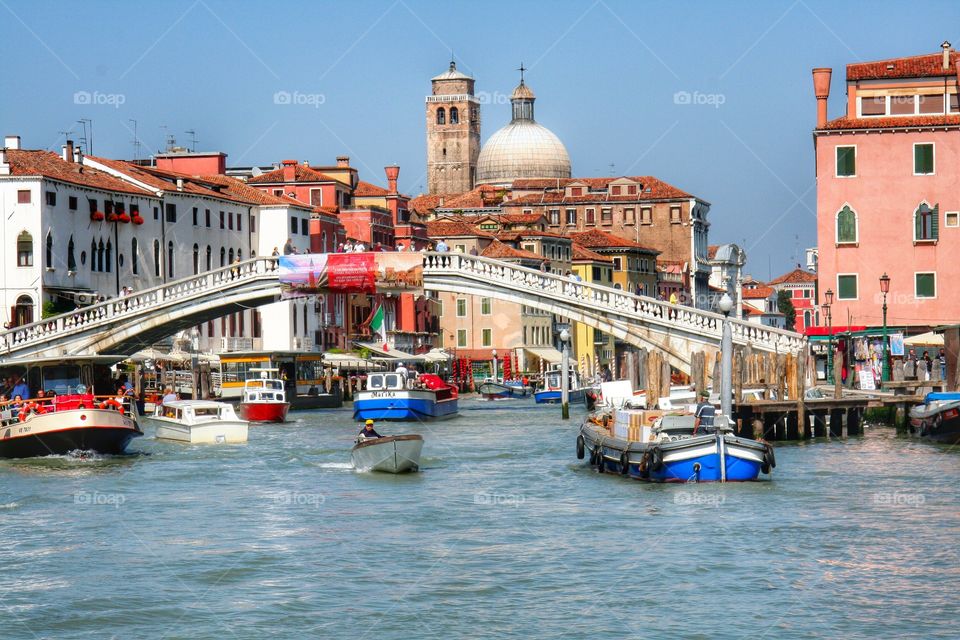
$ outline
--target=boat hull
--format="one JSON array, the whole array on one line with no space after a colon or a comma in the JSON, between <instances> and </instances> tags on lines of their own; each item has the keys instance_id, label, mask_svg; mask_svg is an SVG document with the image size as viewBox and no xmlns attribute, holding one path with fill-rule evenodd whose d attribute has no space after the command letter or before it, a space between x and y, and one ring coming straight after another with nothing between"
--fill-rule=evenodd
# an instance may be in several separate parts
<instances>
[{"instance_id":1,"label":"boat hull","mask_svg":"<svg viewBox=\"0 0 960 640\"><path fill-rule=\"evenodd\" d=\"M155 438L191 444L236 444L248 442L248 423L244 421L213 421L197 424L187 425L163 418L147 418L156 427Z\"/></svg>"},{"instance_id":2,"label":"boat hull","mask_svg":"<svg viewBox=\"0 0 960 640\"><path fill-rule=\"evenodd\" d=\"M419 470L419 464L423 443L422 437L418 435L401 435L370 439L355 445L352 450L351 455L354 467L359 471L378 471L392 473L400 473Z\"/></svg>"},{"instance_id":3,"label":"boat hull","mask_svg":"<svg viewBox=\"0 0 960 640\"><path fill-rule=\"evenodd\" d=\"M395 391L362 391L357 393L353 405L353 416L355 420L364 420L368 419L398 421L447 419L455 416L458 412L458 399L454 397L445 399L437 399L437 394L428 390L399 390Z\"/></svg>"},{"instance_id":4,"label":"boat hull","mask_svg":"<svg viewBox=\"0 0 960 640\"><path fill-rule=\"evenodd\" d=\"M243 402L237 405L237 414L243 420L254 422L259 422L280 423L285 422L288 411L290 407L289 403L273 402Z\"/></svg>"},{"instance_id":5,"label":"boat hull","mask_svg":"<svg viewBox=\"0 0 960 640\"><path fill-rule=\"evenodd\" d=\"M933 400L928 404L918 405L911 409L909 416L909 426L911 435L940 444L960 444L960 400L954 400L950 399L954 394L930 394L935 397L941 396L949 399L943 401Z\"/></svg>"},{"instance_id":6,"label":"boat hull","mask_svg":"<svg viewBox=\"0 0 960 640\"><path fill-rule=\"evenodd\" d=\"M535 403L542 404L557 404L561 402L562 391L558 390L542 390L534 393ZM586 402L586 388L573 389L568 392L569 404L582 404Z\"/></svg>"},{"instance_id":7,"label":"boat hull","mask_svg":"<svg viewBox=\"0 0 960 640\"><path fill-rule=\"evenodd\" d=\"M524 397L528 395L526 387L520 386L513 386L499 383L489 382L484 382L477 387L477 392L488 399L498 399L507 398Z\"/></svg>"},{"instance_id":8,"label":"boat hull","mask_svg":"<svg viewBox=\"0 0 960 640\"><path fill-rule=\"evenodd\" d=\"M24 422L0 427L0 458L20 458L53 455L63 455L76 450L82 450L111 455L123 454L131 439L144 435L134 418L111 410L89 409L78 409L31 416Z\"/></svg>"}]
</instances>

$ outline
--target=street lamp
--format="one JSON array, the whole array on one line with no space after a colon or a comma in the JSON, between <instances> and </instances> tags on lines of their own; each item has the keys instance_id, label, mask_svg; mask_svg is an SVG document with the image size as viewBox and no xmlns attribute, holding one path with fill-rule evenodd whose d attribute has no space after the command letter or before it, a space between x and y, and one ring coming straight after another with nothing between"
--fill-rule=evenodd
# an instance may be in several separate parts
<instances>
[{"instance_id":1,"label":"street lamp","mask_svg":"<svg viewBox=\"0 0 960 640\"><path fill-rule=\"evenodd\" d=\"M498 369L497 354L497 350L493 348L492 353L492 371L493 375L492 376L495 382L497 379Z\"/></svg>"},{"instance_id":2,"label":"street lamp","mask_svg":"<svg viewBox=\"0 0 960 640\"><path fill-rule=\"evenodd\" d=\"M883 357L881 375L881 379L884 383L890 380L889 361L889 349L887 327L887 293L888 295L891 278L885 273L879 278L881 291L883 295L882 316L883 314Z\"/></svg>"},{"instance_id":3,"label":"street lamp","mask_svg":"<svg viewBox=\"0 0 960 640\"><path fill-rule=\"evenodd\" d=\"M831 308L833 300L833 291L829 288L824 295L824 301L823 308L828 328L828 343L827 366L826 378L828 383L834 384L833 363L832 332L832 321Z\"/></svg>"},{"instance_id":4,"label":"street lamp","mask_svg":"<svg viewBox=\"0 0 960 640\"><path fill-rule=\"evenodd\" d=\"M721 351L721 386L720 390L721 402L721 412L728 420L732 414L732 335L729 318L730 313L733 307L733 301L729 294L725 292L719 300L718 306L724 316L722 328Z\"/></svg>"},{"instance_id":5,"label":"street lamp","mask_svg":"<svg viewBox=\"0 0 960 640\"><path fill-rule=\"evenodd\" d=\"M562 345L561 376L561 395L562 419L569 419L569 349L570 333L565 327L559 334Z\"/></svg>"},{"instance_id":6,"label":"street lamp","mask_svg":"<svg viewBox=\"0 0 960 640\"><path fill-rule=\"evenodd\" d=\"M199 363L200 333L196 327L193 327L190 333L192 376L193 387L192 392L192 396L194 400L200 399Z\"/></svg>"}]
</instances>

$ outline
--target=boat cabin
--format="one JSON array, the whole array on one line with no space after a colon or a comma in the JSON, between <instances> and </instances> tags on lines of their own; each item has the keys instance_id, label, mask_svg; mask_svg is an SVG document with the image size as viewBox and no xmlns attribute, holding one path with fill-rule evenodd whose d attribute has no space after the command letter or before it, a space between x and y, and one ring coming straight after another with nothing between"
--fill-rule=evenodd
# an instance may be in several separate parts
<instances>
[{"instance_id":1,"label":"boat cabin","mask_svg":"<svg viewBox=\"0 0 960 640\"><path fill-rule=\"evenodd\" d=\"M415 372L411 372L406 377L397 373L372 373L367 375L366 390L378 390L382 391L391 390L401 390L413 388L416 378Z\"/></svg>"},{"instance_id":2,"label":"boat cabin","mask_svg":"<svg viewBox=\"0 0 960 640\"><path fill-rule=\"evenodd\" d=\"M549 390L560 390L562 385L561 376L561 370L558 368L545 372L544 377L544 389ZM571 367L569 375L569 389L576 389L580 388L579 375L576 369Z\"/></svg>"},{"instance_id":3,"label":"boat cabin","mask_svg":"<svg viewBox=\"0 0 960 640\"><path fill-rule=\"evenodd\" d=\"M232 421L238 420L233 407L225 403L206 401L175 401L156 407L154 415L155 418L166 418L184 424L196 424L206 422L227 420Z\"/></svg>"},{"instance_id":4,"label":"boat cabin","mask_svg":"<svg viewBox=\"0 0 960 640\"><path fill-rule=\"evenodd\" d=\"M286 402L285 382L279 378L279 369L273 368L253 368L249 371L254 374L258 373L259 377L248 378L245 382L242 398L242 402Z\"/></svg>"}]
</instances>

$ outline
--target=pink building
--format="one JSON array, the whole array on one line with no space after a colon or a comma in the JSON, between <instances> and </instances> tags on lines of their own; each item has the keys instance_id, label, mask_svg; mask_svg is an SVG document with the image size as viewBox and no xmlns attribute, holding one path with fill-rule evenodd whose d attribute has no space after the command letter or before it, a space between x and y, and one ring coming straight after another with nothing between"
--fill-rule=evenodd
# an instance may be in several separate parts
<instances>
[{"instance_id":1,"label":"pink building","mask_svg":"<svg viewBox=\"0 0 960 640\"><path fill-rule=\"evenodd\" d=\"M805 333L808 327L812 327L818 324L819 311L816 302L816 291L817 273L801 268L798 264L797 268L767 283L770 288L777 292L784 290L789 292L796 315L794 326L789 328L800 333Z\"/></svg>"},{"instance_id":2,"label":"pink building","mask_svg":"<svg viewBox=\"0 0 960 640\"><path fill-rule=\"evenodd\" d=\"M866 325L873 336L882 322L882 297L879 280L885 272L890 278L888 325L916 333L932 326L960 321L960 296L949 293L960 279L960 262L956 255L960 230L960 109L958 100L959 55L945 42L940 53L847 65L845 115L828 121L827 102L830 92L831 69L812 70L818 109L814 138L817 173L817 202L820 296L829 289L834 292L833 325Z\"/></svg>"}]
</instances>

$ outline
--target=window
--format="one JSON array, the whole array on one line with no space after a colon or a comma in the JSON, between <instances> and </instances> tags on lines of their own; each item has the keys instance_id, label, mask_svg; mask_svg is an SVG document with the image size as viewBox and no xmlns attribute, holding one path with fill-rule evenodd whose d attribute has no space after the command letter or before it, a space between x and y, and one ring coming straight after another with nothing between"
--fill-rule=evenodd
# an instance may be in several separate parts
<instances>
[{"instance_id":1,"label":"window","mask_svg":"<svg viewBox=\"0 0 960 640\"><path fill-rule=\"evenodd\" d=\"M96 271L101 272L101 273L105 271L104 265L104 261L105 247L102 238L96 247Z\"/></svg>"},{"instance_id":2,"label":"window","mask_svg":"<svg viewBox=\"0 0 960 640\"><path fill-rule=\"evenodd\" d=\"M305 236L309 236L309 221L306 217L301 220L301 234Z\"/></svg>"},{"instance_id":3,"label":"window","mask_svg":"<svg viewBox=\"0 0 960 640\"><path fill-rule=\"evenodd\" d=\"M154 220L159 220L159 207L153 207L153 216Z\"/></svg>"},{"instance_id":4,"label":"window","mask_svg":"<svg viewBox=\"0 0 960 640\"><path fill-rule=\"evenodd\" d=\"M17 192L18 204L27 204L31 203L31 190L18 190Z\"/></svg>"},{"instance_id":5,"label":"window","mask_svg":"<svg viewBox=\"0 0 960 640\"><path fill-rule=\"evenodd\" d=\"M450 107L450 124L459 124L459 115L457 107Z\"/></svg>"},{"instance_id":6,"label":"window","mask_svg":"<svg viewBox=\"0 0 960 640\"><path fill-rule=\"evenodd\" d=\"M323 194L322 189L316 188L314 189L310 189L310 202L312 206L323 206Z\"/></svg>"},{"instance_id":7,"label":"window","mask_svg":"<svg viewBox=\"0 0 960 640\"><path fill-rule=\"evenodd\" d=\"M462 298L458 298L456 302L457 306L457 310L456 313L457 317L467 317L467 303L466 299Z\"/></svg>"},{"instance_id":8,"label":"window","mask_svg":"<svg viewBox=\"0 0 960 640\"><path fill-rule=\"evenodd\" d=\"M620 257L613 257L613 269L616 271L620 271L622 267L622 258Z\"/></svg>"},{"instance_id":9,"label":"window","mask_svg":"<svg viewBox=\"0 0 960 640\"><path fill-rule=\"evenodd\" d=\"M945 212L945 227L960 227L960 212L953 211L955 212Z\"/></svg>"},{"instance_id":10,"label":"window","mask_svg":"<svg viewBox=\"0 0 960 640\"><path fill-rule=\"evenodd\" d=\"M492 346L492 329L488 328L483 328L481 334L482 343L481 346L486 347Z\"/></svg>"},{"instance_id":11,"label":"window","mask_svg":"<svg viewBox=\"0 0 960 640\"><path fill-rule=\"evenodd\" d=\"M625 208L624 211L624 223L631 225L635 224L636 220L635 209L633 208Z\"/></svg>"},{"instance_id":12,"label":"window","mask_svg":"<svg viewBox=\"0 0 960 640\"><path fill-rule=\"evenodd\" d=\"M605 207L601 209L601 222L608 225L612 223L612 208Z\"/></svg>"},{"instance_id":13,"label":"window","mask_svg":"<svg viewBox=\"0 0 960 640\"><path fill-rule=\"evenodd\" d=\"M619 186L613 186L612 189L612 195L621 195L621 187Z\"/></svg>"},{"instance_id":14,"label":"window","mask_svg":"<svg viewBox=\"0 0 960 640\"><path fill-rule=\"evenodd\" d=\"M199 273L200 261L199 245L195 243L193 246L193 274L196 275Z\"/></svg>"},{"instance_id":15,"label":"window","mask_svg":"<svg viewBox=\"0 0 960 640\"><path fill-rule=\"evenodd\" d=\"M837 214L837 225L836 240L837 244L852 243L857 243L858 231L856 213L847 205L845 205Z\"/></svg>"},{"instance_id":16,"label":"window","mask_svg":"<svg viewBox=\"0 0 960 640\"><path fill-rule=\"evenodd\" d=\"M670 221L675 224L681 222L681 207L677 206L670 206Z\"/></svg>"},{"instance_id":17,"label":"window","mask_svg":"<svg viewBox=\"0 0 960 640\"><path fill-rule=\"evenodd\" d=\"M77 266L75 256L75 244L72 234L68 242L67 259L67 267L68 271L76 271Z\"/></svg>"},{"instance_id":18,"label":"window","mask_svg":"<svg viewBox=\"0 0 960 640\"><path fill-rule=\"evenodd\" d=\"M47 205L52 206L56 206L56 192L52 191L45 191L45 201Z\"/></svg>"},{"instance_id":19,"label":"window","mask_svg":"<svg viewBox=\"0 0 960 640\"><path fill-rule=\"evenodd\" d=\"M210 245L207 245L206 250L206 258L205 263L206 271L212 270L212 249Z\"/></svg>"},{"instance_id":20,"label":"window","mask_svg":"<svg viewBox=\"0 0 960 640\"><path fill-rule=\"evenodd\" d=\"M234 213L233 211L229 211L227 215L228 215L228 230L233 230L234 228Z\"/></svg>"},{"instance_id":21,"label":"window","mask_svg":"<svg viewBox=\"0 0 960 640\"><path fill-rule=\"evenodd\" d=\"M176 205L171 203L167 203L165 207L165 216L166 222L171 223L176 223L177 219L177 214Z\"/></svg>"},{"instance_id":22,"label":"window","mask_svg":"<svg viewBox=\"0 0 960 640\"><path fill-rule=\"evenodd\" d=\"M219 227L221 230L225 229L225 213L222 209L219 213Z\"/></svg>"},{"instance_id":23,"label":"window","mask_svg":"<svg viewBox=\"0 0 960 640\"><path fill-rule=\"evenodd\" d=\"M211 213L210 209L205 209L205 226L208 228L212 227L211 226Z\"/></svg>"},{"instance_id":24,"label":"window","mask_svg":"<svg viewBox=\"0 0 960 640\"><path fill-rule=\"evenodd\" d=\"M583 194L583 188L581 187L572 187L571 190L571 196L582 196Z\"/></svg>"},{"instance_id":25,"label":"window","mask_svg":"<svg viewBox=\"0 0 960 640\"><path fill-rule=\"evenodd\" d=\"M533 244L524 244L522 247L524 251L527 251L531 253L536 253L536 246Z\"/></svg>"},{"instance_id":26,"label":"window","mask_svg":"<svg viewBox=\"0 0 960 640\"><path fill-rule=\"evenodd\" d=\"M870 97L860 98L861 116L881 116L886 115L886 96L877 96L875 97Z\"/></svg>"},{"instance_id":27,"label":"window","mask_svg":"<svg viewBox=\"0 0 960 640\"><path fill-rule=\"evenodd\" d=\"M132 204L131 202L130 209L130 215L132 218L140 215L139 209L139 205L137 204Z\"/></svg>"},{"instance_id":28,"label":"window","mask_svg":"<svg viewBox=\"0 0 960 640\"><path fill-rule=\"evenodd\" d=\"M936 273L915 273L915 298L936 298Z\"/></svg>"},{"instance_id":29,"label":"window","mask_svg":"<svg viewBox=\"0 0 960 640\"><path fill-rule=\"evenodd\" d=\"M487 297L483 297L485 298L481 298L481 315L491 315L492 311L491 310L491 298Z\"/></svg>"},{"instance_id":30,"label":"window","mask_svg":"<svg viewBox=\"0 0 960 640\"><path fill-rule=\"evenodd\" d=\"M585 224L590 225L594 225L596 222L595 209L591 208L587 208L585 211Z\"/></svg>"},{"instance_id":31,"label":"window","mask_svg":"<svg viewBox=\"0 0 960 640\"><path fill-rule=\"evenodd\" d=\"M45 239L45 266L49 269L53 268L53 239L52 234L49 230Z\"/></svg>"},{"instance_id":32,"label":"window","mask_svg":"<svg viewBox=\"0 0 960 640\"><path fill-rule=\"evenodd\" d=\"M234 252L233 248L230 248L228 254L228 260L231 265L234 261Z\"/></svg>"},{"instance_id":33,"label":"window","mask_svg":"<svg viewBox=\"0 0 960 640\"><path fill-rule=\"evenodd\" d=\"M114 203L108 200L104 200L104 212L106 216L110 216L114 211Z\"/></svg>"},{"instance_id":34,"label":"window","mask_svg":"<svg viewBox=\"0 0 960 640\"><path fill-rule=\"evenodd\" d=\"M242 231L242 214L238 211L236 218L237 232Z\"/></svg>"},{"instance_id":35,"label":"window","mask_svg":"<svg viewBox=\"0 0 960 640\"><path fill-rule=\"evenodd\" d=\"M630 195L634 195L637 193L637 189L636 185L629 185L627 188L627 193Z\"/></svg>"},{"instance_id":36,"label":"window","mask_svg":"<svg viewBox=\"0 0 960 640\"><path fill-rule=\"evenodd\" d=\"M558 209L554 209L549 211L549 224L554 225L560 225L560 213Z\"/></svg>"},{"instance_id":37,"label":"window","mask_svg":"<svg viewBox=\"0 0 960 640\"><path fill-rule=\"evenodd\" d=\"M135 236L131 241L131 266L133 275L138 275L139 271L139 266L138 241Z\"/></svg>"},{"instance_id":38,"label":"window","mask_svg":"<svg viewBox=\"0 0 960 640\"><path fill-rule=\"evenodd\" d=\"M174 245L172 241L169 241L168 244L167 267L166 272L168 277L171 279L175 278Z\"/></svg>"},{"instance_id":39,"label":"window","mask_svg":"<svg viewBox=\"0 0 960 640\"><path fill-rule=\"evenodd\" d=\"M935 162L934 155L934 143L916 143L914 146L914 175L930 175L934 173L934 166Z\"/></svg>"},{"instance_id":40,"label":"window","mask_svg":"<svg viewBox=\"0 0 960 640\"><path fill-rule=\"evenodd\" d=\"M918 113L923 114L944 114L944 98L942 94L938 94L936 95L921 95L917 96L918 104Z\"/></svg>"},{"instance_id":41,"label":"window","mask_svg":"<svg viewBox=\"0 0 960 640\"><path fill-rule=\"evenodd\" d=\"M251 214L250 219L250 232L255 234L256 230L256 219L255 215Z\"/></svg>"},{"instance_id":42,"label":"window","mask_svg":"<svg viewBox=\"0 0 960 640\"><path fill-rule=\"evenodd\" d=\"M837 275L837 288L838 292L837 297L841 300L856 300L858 297L858 276L855 274Z\"/></svg>"},{"instance_id":43,"label":"window","mask_svg":"<svg viewBox=\"0 0 960 640\"><path fill-rule=\"evenodd\" d=\"M914 214L914 240L918 242L931 241L936 241L939 235L938 212L938 204L931 209L927 203L922 203Z\"/></svg>"},{"instance_id":44,"label":"window","mask_svg":"<svg viewBox=\"0 0 960 640\"><path fill-rule=\"evenodd\" d=\"M32 236L25 231L20 233L17 239L17 265L20 267L26 267L33 266L33 247Z\"/></svg>"},{"instance_id":45,"label":"window","mask_svg":"<svg viewBox=\"0 0 960 640\"><path fill-rule=\"evenodd\" d=\"M641 224L649 225L652 224L652 207L641 207Z\"/></svg>"},{"instance_id":46,"label":"window","mask_svg":"<svg viewBox=\"0 0 960 640\"><path fill-rule=\"evenodd\" d=\"M442 125L446 124L446 116L444 108L442 107L437 109L436 116L436 125Z\"/></svg>"},{"instance_id":47,"label":"window","mask_svg":"<svg viewBox=\"0 0 960 640\"><path fill-rule=\"evenodd\" d=\"M192 216L193 226L199 226L199 211L198 207L193 207L192 210Z\"/></svg>"},{"instance_id":48,"label":"window","mask_svg":"<svg viewBox=\"0 0 960 640\"><path fill-rule=\"evenodd\" d=\"M298 218L294 217L291 217L290 224L290 230L292 234L297 234L299 229Z\"/></svg>"},{"instance_id":49,"label":"window","mask_svg":"<svg viewBox=\"0 0 960 640\"><path fill-rule=\"evenodd\" d=\"M854 177L856 174L856 146L836 146L836 177Z\"/></svg>"},{"instance_id":50,"label":"window","mask_svg":"<svg viewBox=\"0 0 960 640\"><path fill-rule=\"evenodd\" d=\"M566 225L576 226L577 222L577 210L574 208L567 208L566 211Z\"/></svg>"},{"instance_id":51,"label":"window","mask_svg":"<svg viewBox=\"0 0 960 640\"><path fill-rule=\"evenodd\" d=\"M105 272L112 272L112 261L113 251L112 240L108 239L106 246L105 253Z\"/></svg>"},{"instance_id":52,"label":"window","mask_svg":"<svg viewBox=\"0 0 960 640\"><path fill-rule=\"evenodd\" d=\"M161 275L161 253L160 244L159 240L154 239L154 254L155 276L158 277Z\"/></svg>"},{"instance_id":53,"label":"window","mask_svg":"<svg viewBox=\"0 0 960 640\"><path fill-rule=\"evenodd\" d=\"M75 196L68 196L68 209L74 211L78 209L78 198Z\"/></svg>"},{"instance_id":54,"label":"window","mask_svg":"<svg viewBox=\"0 0 960 640\"><path fill-rule=\"evenodd\" d=\"M457 329L457 347L463 348L467 346L467 329Z\"/></svg>"},{"instance_id":55,"label":"window","mask_svg":"<svg viewBox=\"0 0 960 640\"><path fill-rule=\"evenodd\" d=\"M223 247L221 247L220 252L220 267L222 267L226 266L226 249Z\"/></svg>"},{"instance_id":56,"label":"window","mask_svg":"<svg viewBox=\"0 0 960 640\"><path fill-rule=\"evenodd\" d=\"M277 188L279 189L273 189L273 195L279 197L284 195L283 189L281 188Z\"/></svg>"},{"instance_id":57,"label":"window","mask_svg":"<svg viewBox=\"0 0 960 640\"><path fill-rule=\"evenodd\" d=\"M907 96L889 96L889 111L890 115L913 115L915 112L915 95L909 95Z\"/></svg>"}]
</instances>

